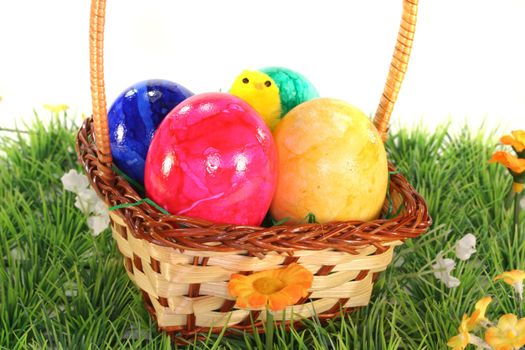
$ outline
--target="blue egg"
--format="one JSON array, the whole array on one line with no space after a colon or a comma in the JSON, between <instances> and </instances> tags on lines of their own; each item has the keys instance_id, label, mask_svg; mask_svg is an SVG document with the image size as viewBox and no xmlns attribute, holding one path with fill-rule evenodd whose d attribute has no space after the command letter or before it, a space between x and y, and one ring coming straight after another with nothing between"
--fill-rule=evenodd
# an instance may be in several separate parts
<instances>
[{"instance_id":1,"label":"blue egg","mask_svg":"<svg viewBox=\"0 0 525 350\"><path fill-rule=\"evenodd\" d=\"M114 164L130 177L142 185L144 181L144 169L146 156L152 139L157 128L166 115L183 100L193 95L188 89L176 83L158 79L142 81L133 85L121 93L110 108L108 114L111 150Z\"/></svg>"}]
</instances>

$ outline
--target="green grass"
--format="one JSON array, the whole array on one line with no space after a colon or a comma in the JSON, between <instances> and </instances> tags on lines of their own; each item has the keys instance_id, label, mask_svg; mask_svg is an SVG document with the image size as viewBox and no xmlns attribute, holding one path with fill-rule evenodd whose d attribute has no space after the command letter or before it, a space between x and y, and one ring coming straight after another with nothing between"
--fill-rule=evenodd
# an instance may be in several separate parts
<instances>
[{"instance_id":1,"label":"green grass","mask_svg":"<svg viewBox=\"0 0 525 350\"><path fill-rule=\"evenodd\" d=\"M512 210L503 205L511 182L504 169L486 163L495 145L493 135L465 131L452 137L445 126L433 133L417 128L410 130L403 129L389 138L388 147L392 159L426 199L435 224L428 234L397 248L394 262L375 284L372 304L340 319L335 319L322 327L315 320L306 322L306 330L286 332L279 328L275 330L274 345L275 349L445 349L447 339L456 333L462 314L471 311L475 302L484 295L492 295L495 299L489 310L489 318L517 308L511 292L506 285L490 282L497 273L514 268L525 268L525 240L512 232ZM67 116L61 115L45 125L37 120L27 134L0 133L0 325L0 349L119 349L123 348L164 349L176 348L167 336L157 331L143 307L139 294L126 275L115 245L108 230L96 239L89 232L85 218L73 205L75 196L62 190L60 178L69 169L78 167L73 149L75 127ZM477 253L468 261L459 263L453 274L462 280L459 288L449 289L435 279L430 269L438 251L451 251L456 240L471 231L478 239ZM265 343L265 336L240 335L224 337L210 336L207 341L196 342L189 349L260 349Z\"/></svg>"}]
</instances>

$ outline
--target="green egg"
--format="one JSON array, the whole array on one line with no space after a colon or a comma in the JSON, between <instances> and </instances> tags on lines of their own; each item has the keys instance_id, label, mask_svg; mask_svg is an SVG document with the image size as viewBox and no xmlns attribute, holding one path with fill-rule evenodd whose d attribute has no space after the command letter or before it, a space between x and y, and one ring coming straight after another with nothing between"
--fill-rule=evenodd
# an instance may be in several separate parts
<instances>
[{"instance_id":1,"label":"green egg","mask_svg":"<svg viewBox=\"0 0 525 350\"><path fill-rule=\"evenodd\" d=\"M299 73L289 69L280 67L267 67L259 70L271 77L275 82L279 88L279 92L281 103L282 112L281 113L281 118L285 116L288 112L296 106L302 103L313 99L319 97L318 91L308 79Z\"/></svg>"}]
</instances>

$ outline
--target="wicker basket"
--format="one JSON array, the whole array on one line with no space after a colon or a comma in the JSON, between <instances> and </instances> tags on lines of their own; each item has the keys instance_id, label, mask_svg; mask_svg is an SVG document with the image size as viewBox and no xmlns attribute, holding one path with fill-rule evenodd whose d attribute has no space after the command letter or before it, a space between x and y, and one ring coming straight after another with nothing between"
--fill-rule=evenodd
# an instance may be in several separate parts
<instances>
[{"instance_id":1,"label":"wicker basket","mask_svg":"<svg viewBox=\"0 0 525 350\"><path fill-rule=\"evenodd\" d=\"M236 308L234 299L228 294L227 283L233 273L248 274L252 272L278 268L296 261L314 274L313 283L308 296L282 312L273 313L276 321L290 323L289 318L310 317L315 313L321 321L369 303L374 280L379 272L385 270L392 258L394 247L407 238L414 238L425 232L431 224L425 202L403 176L394 172L391 177L389 190L395 206L403 205L403 210L397 217L366 222L338 222L323 224L306 224L297 226L253 227L215 224L194 218L163 214L159 210L147 203L110 211L113 236L124 259L124 264L129 277L141 290L146 307L161 329L177 339L192 337L201 332L220 332L226 324L229 330L261 331L267 313ZM141 198L126 180L113 171L108 132L103 66L103 38L105 15L105 0L92 0L90 35L93 118L86 119L78 134L76 148L80 160L95 190L108 206L138 202ZM417 0L404 0L403 16L395 50L386 84L374 122L380 133L386 138L389 118L407 67L414 34L417 11ZM283 321L284 312L288 319Z\"/></svg>"}]
</instances>

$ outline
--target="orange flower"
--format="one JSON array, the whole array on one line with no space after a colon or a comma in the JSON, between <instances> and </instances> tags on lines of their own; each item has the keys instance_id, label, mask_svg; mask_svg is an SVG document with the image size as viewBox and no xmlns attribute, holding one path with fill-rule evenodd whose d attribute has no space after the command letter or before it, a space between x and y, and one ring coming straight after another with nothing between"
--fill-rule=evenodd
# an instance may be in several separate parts
<instances>
[{"instance_id":1,"label":"orange flower","mask_svg":"<svg viewBox=\"0 0 525 350\"><path fill-rule=\"evenodd\" d=\"M517 131L512 131L511 135L507 135L503 136L500 140L501 143L505 145L509 145L513 147L516 152L519 153L525 150L525 131L521 130L515 130Z\"/></svg>"},{"instance_id":2,"label":"orange flower","mask_svg":"<svg viewBox=\"0 0 525 350\"><path fill-rule=\"evenodd\" d=\"M470 335L468 331L468 326L467 326L469 318L468 318L466 314L464 314L463 318L458 330L459 334L449 339L448 343L447 341L447 346L451 347L455 350L462 350L466 348L470 341Z\"/></svg>"},{"instance_id":3,"label":"orange flower","mask_svg":"<svg viewBox=\"0 0 525 350\"><path fill-rule=\"evenodd\" d=\"M495 350L511 350L518 349L525 344L525 317L518 320L516 315L512 314L506 314L499 319L497 327L492 327L487 330L485 334L485 339L490 346Z\"/></svg>"},{"instance_id":4,"label":"orange flower","mask_svg":"<svg viewBox=\"0 0 525 350\"><path fill-rule=\"evenodd\" d=\"M506 167L515 174L519 175L525 171L525 159L519 159L515 156L511 155L510 153L501 151L496 151L493 155L489 162L490 163L494 163L496 162Z\"/></svg>"},{"instance_id":5,"label":"orange flower","mask_svg":"<svg viewBox=\"0 0 525 350\"><path fill-rule=\"evenodd\" d=\"M505 283L510 284L508 285L513 285L517 283L522 283L525 278L525 271L519 270L512 270L503 273L499 275L494 278L494 281L501 279L503 279Z\"/></svg>"},{"instance_id":6,"label":"orange flower","mask_svg":"<svg viewBox=\"0 0 525 350\"><path fill-rule=\"evenodd\" d=\"M469 331L474 329L476 327L482 322L487 320L485 316L486 310L489 304L491 303L492 299L491 297L485 297L481 299L475 304L475 310L469 318L468 317L467 324L467 328Z\"/></svg>"},{"instance_id":7,"label":"orange flower","mask_svg":"<svg viewBox=\"0 0 525 350\"><path fill-rule=\"evenodd\" d=\"M267 306L274 311L278 311L283 309L288 306L293 305L299 301L299 299L308 295L308 289L311 288L313 277L312 273L300 265L293 263L284 268L259 272L249 275L233 274L228 284L228 288L230 295L237 297L236 305L241 308L259 309Z\"/></svg>"},{"instance_id":8,"label":"orange flower","mask_svg":"<svg viewBox=\"0 0 525 350\"><path fill-rule=\"evenodd\" d=\"M520 299L521 300L523 296L523 281L525 278L525 271L519 270L511 270L513 271L509 271L502 273L502 274L495 277L494 281L500 280L498 279L503 279L505 283L509 284L509 285L513 286Z\"/></svg>"}]
</instances>

